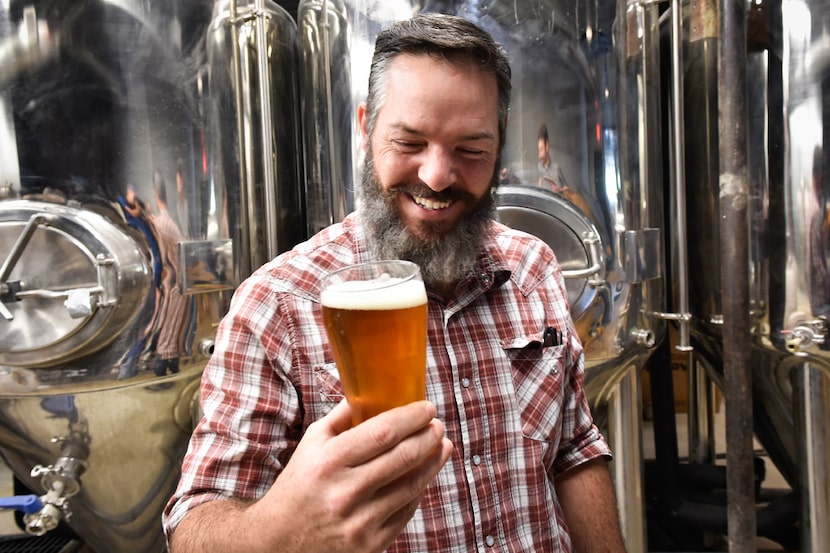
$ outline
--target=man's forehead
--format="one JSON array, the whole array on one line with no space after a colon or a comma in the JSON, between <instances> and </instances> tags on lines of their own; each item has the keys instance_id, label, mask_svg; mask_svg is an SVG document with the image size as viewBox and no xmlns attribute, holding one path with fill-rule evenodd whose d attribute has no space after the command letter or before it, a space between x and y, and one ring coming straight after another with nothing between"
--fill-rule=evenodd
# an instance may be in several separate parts
<instances>
[{"instance_id":1,"label":"man's forehead","mask_svg":"<svg viewBox=\"0 0 830 553\"><path fill-rule=\"evenodd\" d=\"M387 69L407 69L412 66L436 66L453 67L467 71L475 69L485 72L485 70L472 56L465 54L456 54L444 55L434 52L402 52L392 57L388 62Z\"/></svg>"},{"instance_id":2,"label":"man's forehead","mask_svg":"<svg viewBox=\"0 0 830 553\"><path fill-rule=\"evenodd\" d=\"M488 96L492 94L494 98L498 98L498 84L495 74L482 68L479 64L473 62L461 63L438 56L425 54L407 54L400 54L391 60L387 68L383 86L387 94L392 88L397 93L405 94L422 92L431 96L440 89L445 80L452 79L468 80L464 84L466 90L452 90L460 96L468 96L474 92Z\"/></svg>"}]
</instances>

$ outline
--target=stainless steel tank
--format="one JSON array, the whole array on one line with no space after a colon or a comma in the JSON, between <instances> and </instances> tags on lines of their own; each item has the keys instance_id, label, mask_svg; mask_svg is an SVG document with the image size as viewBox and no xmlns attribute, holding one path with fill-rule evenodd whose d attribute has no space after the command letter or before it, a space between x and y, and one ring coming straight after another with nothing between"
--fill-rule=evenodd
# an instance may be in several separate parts
<instances>
[{"instance_id":1,"label":"stainless steel tank","mask_svg":"<svg viewBox=\"0 0 830 553\"><path fill-rule=\"evenodd\" d=\"M362 167L361 141L355 118L357 104L365 99L369 68L376 33L393 21L430 11L461 15L479 24L504 46L513 67L513 98L498 187L498 216L504 223L540 236L551 245L565 271L573 315L586 349L586 386L597 420L603 422L620 383L636 373L665 334L663 306L663 223L659 53L657 45L658 17L656 5L604 1L587 3L569 0L457 1L302 0L298 9L302 59L301 79L309 223L314 231L338 220L354 208L354 184ZM610 410L627 417L630 424L610 424L621 430L618 464L625 467L627 490L617 494L624 500L639 498L639 386L635 385L624 409ZM539 142L546 126L549 163L539 163L546 157ZM637 551L643 543L628 533L629 547ZM634 516L639 504L623 508L624 516Z\"/></svg>"},{"instance_id":2,"label":"stainless steel tank","mask_svg":"<svg viewBox=\"0 0 830 553\"><path fill-rule=\"evenodd\" d=\"M68 2L12 0L0 4L0 454L24 486L42 497L44 508L24 518L28 533L45 534L63 521L93 550L102 553L164 552L160 513L178 480L181 459L199 410L197 390L202 370L212 350L214 332L236 284L255 267L306 237L300 160L296 24L284 10L270 1L103 0Z\"/></svg>"},{"instance_id":3,"label":"stainless steel tank","mask_svg":"<svg viewBox=\"0 0 830 553\"><path fill-rule=\"evenodd\" d=\"M690 2L684 44L685 144L687 192L684 198L689 221L688 244L692 338L697 358L720 386L724 385L724 331L723 265L748 264L749 327L745 337L750 354L754 432L773 462L802 498L802 552L830 549L830 489L827 484L830 455L826 422L830 414L830 338L827 331L830 312L830 172L830 37L830 4L820 0L786 0L747 4L747 53L748 213L748 239L737 259L722 259L719 244L727 238L719 208L723 193L719 171L718 117L717 19L712 20L712 4Z\"/></svg>"}]
</instances>

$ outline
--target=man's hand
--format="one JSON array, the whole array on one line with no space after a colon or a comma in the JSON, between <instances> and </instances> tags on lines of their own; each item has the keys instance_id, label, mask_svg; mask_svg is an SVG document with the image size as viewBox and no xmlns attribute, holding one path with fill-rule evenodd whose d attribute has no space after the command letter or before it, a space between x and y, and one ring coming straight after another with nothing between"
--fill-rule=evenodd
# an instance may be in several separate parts
<instances>
[{"instance_id":1,"label":"man's hand","mask_svg":"<svg viewBox=\"0 0 830 553\"><path fill-rule=\"evenodd\" d=\"M425 489L450 457L453 446L444 436L444 425L436 419L434 406L427 402L418 402L383 413L351 429L349 406L344 401L328 415L309 427L287 465L272 487L261 500L248 505L229 501L216 501L197 508L185 518L175 532L171 544L171 552L200 551L270 551L314 553L361 552L380 552L388 547L413 515ZM236 545L222 546L222 539L235 535ZM216 523L229 526L223 531L216 527ZM206 528L208 520L213 527Z\"/></svg>"}]
</instances>

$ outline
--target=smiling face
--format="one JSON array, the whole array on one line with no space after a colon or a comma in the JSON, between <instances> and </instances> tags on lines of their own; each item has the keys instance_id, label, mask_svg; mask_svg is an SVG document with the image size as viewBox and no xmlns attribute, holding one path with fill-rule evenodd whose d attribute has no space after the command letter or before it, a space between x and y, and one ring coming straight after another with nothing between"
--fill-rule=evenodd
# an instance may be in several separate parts
<instances>
[{"instance_id":1,"label":"smiling face","mask_svg":"<svg viewBox=\"0 0 830 553\"><path fill-rule=\"evenodd\" d=\"M498 95L495 76L470 64L461 64L426 55L402 54L391 61L385 76L383 102L379 109L372 135L367 137L367 113L364 105L358 109L358 118L368 153L362 192L375 241L387 244L381 256L409 258L421 265L425 280L444 282L457 279L470 270L482 242L484 226L492 214L491 187L496 180L496 164L499 152Z\"/></svg>"},{"instance_id":2,"label":"smiling face","mask_svg":"<svg viewBox=\"0 0 830 553\"><path fill-rule=\"evenodd\" d=\"M412 233L425 239L450 230L465 216L475 209L476 203L489 193L498 156L498 100L495 76L468 64L461 65L430 56L419 56L403 54L390 61L385 81L386 89L372 136L366 137L366 113L364 107L359 108L358 117L374 167L375 174L384 192L397 192L395 208L400 218Z\"/></svg>"}]
</instances>

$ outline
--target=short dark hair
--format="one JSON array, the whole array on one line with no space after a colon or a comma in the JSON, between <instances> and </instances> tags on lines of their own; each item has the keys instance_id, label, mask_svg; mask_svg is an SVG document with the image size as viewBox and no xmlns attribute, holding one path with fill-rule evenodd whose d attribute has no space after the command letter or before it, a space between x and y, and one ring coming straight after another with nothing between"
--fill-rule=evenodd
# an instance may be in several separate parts
<instances>
[{"instance_id":1,"label":"short dark hair","mask_svg":"<svg viewBox=\"0 0 830 553\"><path fill-rule=\"evenodd\" d=\"M366 103L367 115L367 134L371 135L376 121L378 112L385 98L384 82L388 65L391 60L402 54L439 56L445 59L462 64L476 64L481 70L493 72L496 77L498 90L499 146L504 145L511 90L511 68L503 48L484 30L462 17L436 13L421 13L410 19L398 22L380 32L376 40L369 78L368 94Z\"/></svg>"}]
</instances>

